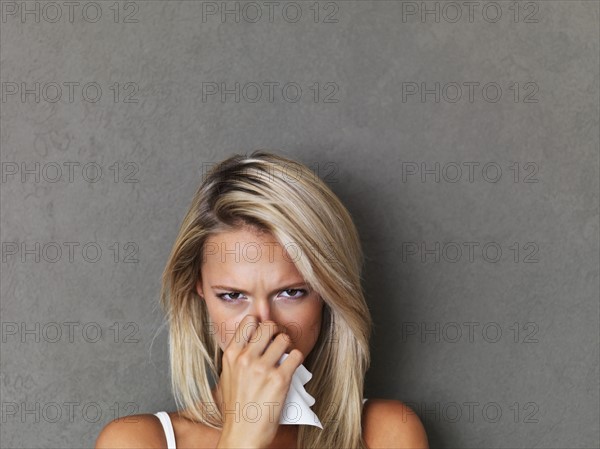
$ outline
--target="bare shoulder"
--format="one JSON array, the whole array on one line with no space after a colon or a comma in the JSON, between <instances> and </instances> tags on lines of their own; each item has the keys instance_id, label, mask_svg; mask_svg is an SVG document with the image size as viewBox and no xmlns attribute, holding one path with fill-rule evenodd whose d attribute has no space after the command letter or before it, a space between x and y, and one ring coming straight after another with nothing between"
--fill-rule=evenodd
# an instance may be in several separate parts
<instances>
[{"instance_id":1,"label":"bare shoulder","mask_svg":"<svg viewBox=\"0 0 600 449\"><path fill-rule=\"evenodd\" d=\"M158 417L152 414L138 414L116 419L106 424L99 434L95 444L95 449L139 449L143 448L150 449L160 449L166 447L166 440L162 426Z\"/></svg>"},{"instance_id":2,"label":"bare shoulder","mask_svg":"<svg viewBox=\"0 0 600 449\"><path fill-rule=\"evenodd\" d=\"M429 449L427 436L420 419L410 407L398 400L388 399L370 399L364 404L363 426L365 442L370 449L386 448L403 449Z\"/></svg>"}]
</instances>

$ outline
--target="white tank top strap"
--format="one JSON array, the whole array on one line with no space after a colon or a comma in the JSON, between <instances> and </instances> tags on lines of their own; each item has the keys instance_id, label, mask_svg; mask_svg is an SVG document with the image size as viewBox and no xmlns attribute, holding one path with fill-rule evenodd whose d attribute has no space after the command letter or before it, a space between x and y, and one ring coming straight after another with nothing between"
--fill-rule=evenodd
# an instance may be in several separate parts
<instances>
[{"instance_id":1,"label":"white tank top strap","mask_svg":"<svg viewBox=\"0 0 600 449\"><path fill-rule=\"evenodd\" d=\"M368 399L367 398L363 398L363 406L364 404Z\"/></svg>"},{"instance_id":2,"label":"white tank top strap","mask_svg":"<svg viewBox=\"0 0 600 449\"><path fill-rule=\"evenodd\" d=\"M172 424L170 417L167 412L161 411L153 414L158 417L163 427L166 436L167 444L167 449L176 449L176 445L174 432Z\"/></svg>"}]
</instances>

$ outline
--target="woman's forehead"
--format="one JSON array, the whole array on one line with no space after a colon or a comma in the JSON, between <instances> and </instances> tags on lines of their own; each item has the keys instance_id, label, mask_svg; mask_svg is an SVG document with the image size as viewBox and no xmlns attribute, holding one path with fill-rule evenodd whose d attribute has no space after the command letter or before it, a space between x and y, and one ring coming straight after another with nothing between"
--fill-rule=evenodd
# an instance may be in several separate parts
<instances>
[{"instance_id":1,"label":"woman's forehead","mask_svg":"<svg viewBox=\"0 0 600 449\"><path fill-rule=\"evenodd\" d=\"M202 266L208 265L220 270L227 269L231 271L251 271L260 268L283 272L285 276L291 273L297 273L294 257L298 258L298 252L296 248L292 251L286 250L269 232L258 235L250 231L242 230L231 232L225 232L212 236L204 244Z\"/></svg>"}]
</instances>

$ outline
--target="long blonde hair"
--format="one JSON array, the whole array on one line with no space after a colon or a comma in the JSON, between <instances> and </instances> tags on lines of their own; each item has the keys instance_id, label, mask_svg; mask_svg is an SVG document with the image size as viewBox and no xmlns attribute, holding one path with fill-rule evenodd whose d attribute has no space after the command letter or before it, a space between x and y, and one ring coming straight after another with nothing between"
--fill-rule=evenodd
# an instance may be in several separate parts
<instances>
[{"instance_id":1,"label":"long blonde hair","mask_svg":"<svg viewBox=\"0 0 600 449\"><path fill-rule=\"evenodd\" d=\"M370 364L369 342L372 322L361 284L363 255L357 230L348 211L333 192L316 174L303 164L265 150L255 150L250 156L237 154L214 166L202 181L183 220L162 276L160 300L169 328L169 347L172 391L178 407L186 409L195 420L216 429L222 429L223 417L214 403L209 379L218 380L221 372L222 351L210 326L205 302L198 296L195 286L199 278L204 245L209 236L247 226L271 233L284 248L293 245L296 249L295 265L307 283L320 295L324 302L322 325L316 344L302 364L314 375L304 388L317 400L312 407L324 428L306 425L299 426L297 448L332 448L365 449L361 422L364 376Z\"/></svg>"}]
</instances>

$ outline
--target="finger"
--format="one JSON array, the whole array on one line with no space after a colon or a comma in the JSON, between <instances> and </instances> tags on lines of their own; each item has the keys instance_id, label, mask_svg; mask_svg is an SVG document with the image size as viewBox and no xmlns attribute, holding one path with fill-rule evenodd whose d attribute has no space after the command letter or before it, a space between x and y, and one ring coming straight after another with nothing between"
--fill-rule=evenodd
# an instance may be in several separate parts
<instances>
[{"instance_id":1,"label":"finger","mask_svg":"<svg viewBox=\"0 0 600 449\"><path fill-rule=\"evenodd\" d=\"M282 333L277 334L273 341L267 348L264 353L262 357L263 361L270 366L276 366L277 362L280 360L286 349L290 348L292 343L291 337L287 334L282 332Z\"/></svg>"},{"instance_id":2,"label":"finger","mask_svg":"<svg viewBox=\"0 0 600 449\"><path fill-rule=\"evenodd\" d=\"M227 351L232 351L239 354L243 349L253 337L259 325L257 317L250 315L245 315L237 327L231 340L226 348Z\"/></svg>"},{"instance_id":3,"label":"finger","mask_svg":"<svg viewBox=\"0 0 600 449\"><path fill-rule=\"evenodd\" d=\"M282 331L282 328L275 322L271 320L266 320L268 321L261 322L253 335L249 340L247 350L252 354L257 357L261 356L277 334Z\"/></svg>"},{"instance_id":4,"label":"finger","mask_svg":"<svg viewBox=\"0 0 600 449\"><path fill-rule=\"evenodd\" d=\"M304 356L301 351L297 349L293 349L285 360L281 364L277 369L281 370L287 375L291 378L295 372L297 368L301 365L304 360Z\"/></svg>"}]
</instances>

